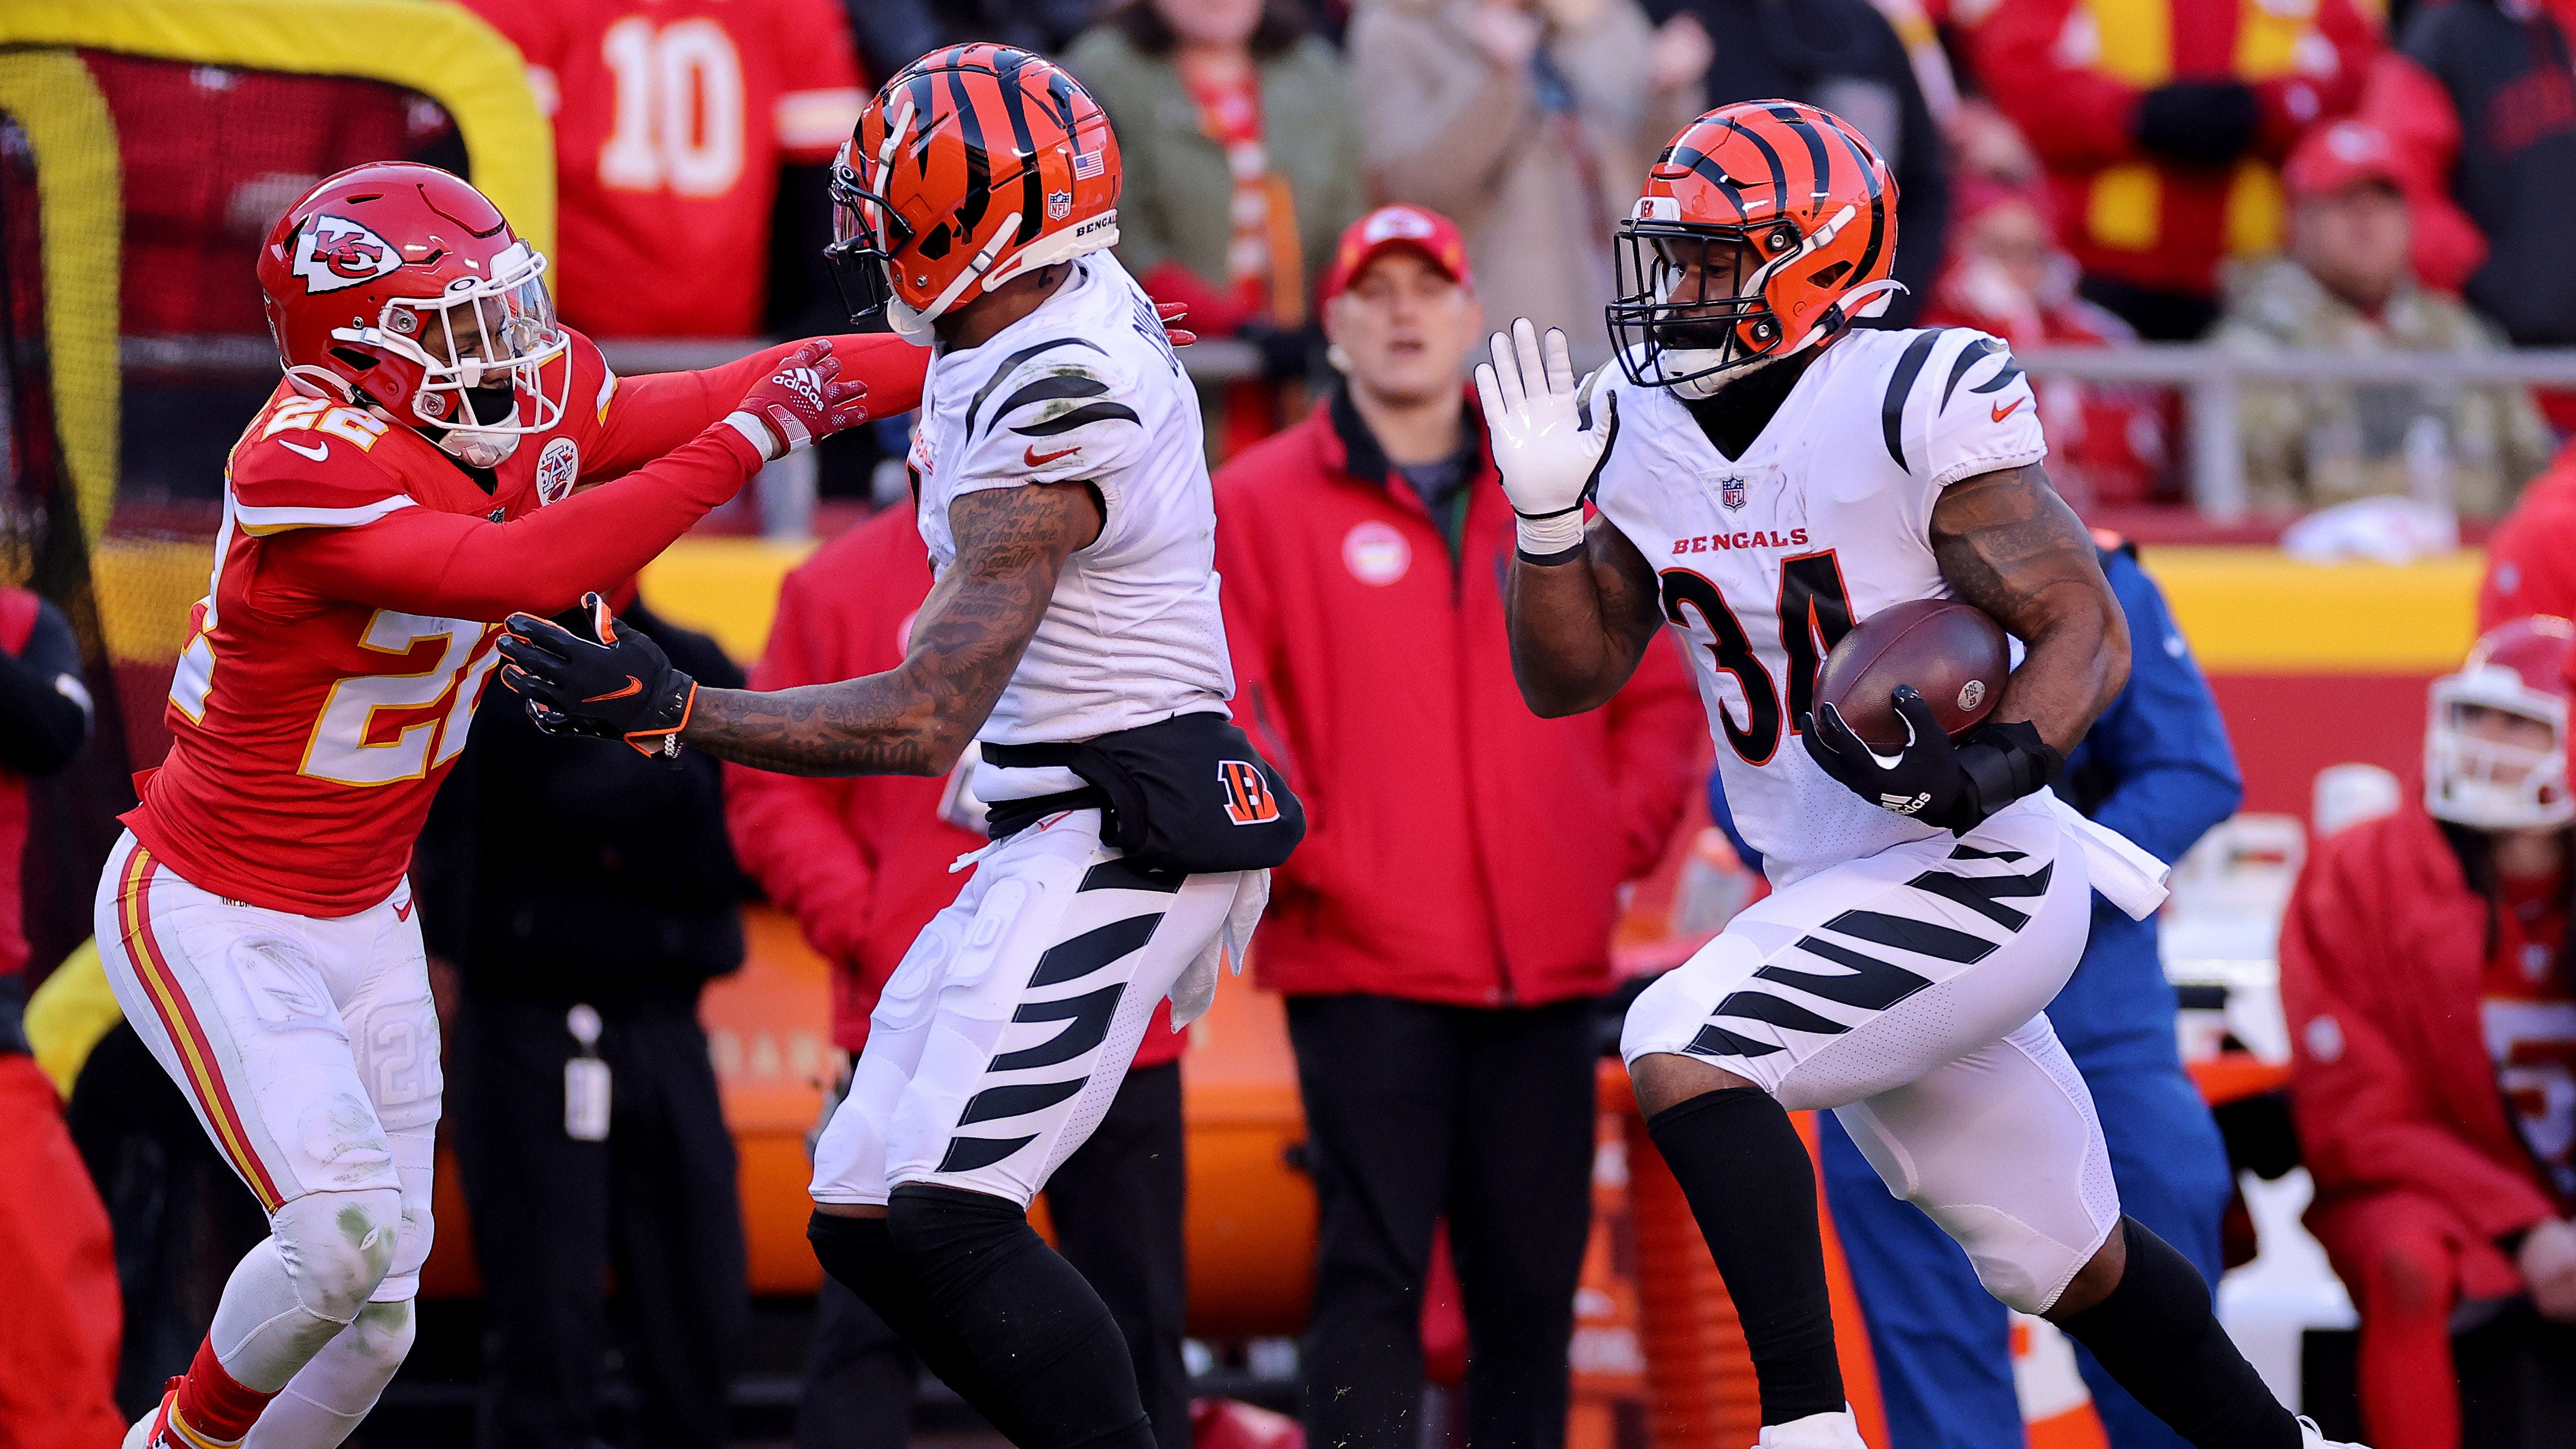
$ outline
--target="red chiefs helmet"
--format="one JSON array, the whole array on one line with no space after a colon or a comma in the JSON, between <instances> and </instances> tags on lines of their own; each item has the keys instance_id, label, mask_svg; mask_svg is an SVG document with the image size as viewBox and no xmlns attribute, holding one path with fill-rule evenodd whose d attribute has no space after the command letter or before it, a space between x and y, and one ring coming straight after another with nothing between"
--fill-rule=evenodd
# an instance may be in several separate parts
<instances>
[{"instance_id":1,"label":"red chiefs helmet","mask_svg":"<svg viewBox=\"0 0 2576 1449\"><path fill-rule=\"evenodd\" d=\"M883 310L897 332L916 342L929 342L931 323L971 296L1033 270L1115 245L1121 168L1118 146L1105 113L1068 73L1027 51L974 43L933 51L894 76L873 98L832 169L836 240L825 252L854 322Z\"/></svg>"},{"instance_id":2,"label":"red chiefs helmet","mask_svg":"<svg viewBox=\"0 0 2576 1449\"><path fill-rule=\"evenodd\" d=\"M1643 192L1616 237L1617 295L1606 316L1626 374L1640 386L1674 386L1686 395L1706 396L1723 375L1764 358L1785 356L1829 342L1857 318L1878 315L1901 287L1890 278L1897 236L1897 183L1859 132L1824 110L1783 99L1729 104L1706 113L1681 130L1650 169Z\"/></svg>"},{"instance_id":3,"label":"red chiefs helmet","mask_svg":"<svg viewBox=\"0 0 2576 1449\"><path fill-rule=\"evenodd\" d=\"M2431 686L2425 750L2425 808L2438 819L2482 829L2541 829L2576 821L2576 798L2570 795L2567 754L2570 692L2566 674L2576 642L2576 623L2545 615L2508 621L2479 638L2460 671L2437 679ZM2516 716L2548 729L2546 744L2502 739L2490 716Z\"/></svg>"},{"instance_id":4,"label":"red chiefs helmet","mask_svg":"<svg viewBox=\"0 0 2576 1449\"><path fill-rule=\"evenodd\" d=\"M257 266L273 334L289 377L301 389L372 402L400 423L436 430L449 451L485 467L507 455L519 435L551 429L563 416L572 369L559 367L550 393L542 369L570 345L541 282L547 260L516 235L495 205L465 180L435 166L380 162L346 170L319 183L285 213L270 232Z\"/></svg>"}]
</instances>

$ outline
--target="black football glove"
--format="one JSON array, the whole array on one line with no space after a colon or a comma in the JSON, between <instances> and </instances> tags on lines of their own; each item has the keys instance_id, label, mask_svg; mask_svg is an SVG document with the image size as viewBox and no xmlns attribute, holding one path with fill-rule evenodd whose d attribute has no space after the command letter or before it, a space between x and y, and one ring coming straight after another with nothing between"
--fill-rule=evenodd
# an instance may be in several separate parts
<instances>
[{"instance_id":1,"label":"black football glove","mask_svg":"<svg viewBox=\"0 0 2576 1449\"><path fill-rule=\"evenodd\" d=\"M697 687L692 677L672 666L662 649L643 633L619 627L599 593L584 596L595 639L587 639L552 622L522 612L510 615L498 648L505 661L501 681L524 697L531 718L542 732L624 740L644 755L676 756Z\"/></svg>"},{"instance_id":2,"label":"black football glove","mask_svg":"<svg viewBox=\"0 0 2576 1449\"><path fill-rule=\"evenodd\" d=\"M2029 722L1986 723L1954 746L1914 687L1901 685L1893 694L1894 709L1908 727L1909 741L1894 757L1878 755L1847 724L1830 701L1802 722L1802 736L1809 754L1826 773L1871 804L1964 835L2005 806L2049 784L2063 767L2063 756L2044 741Z\"/></svg>"}]
</instances>

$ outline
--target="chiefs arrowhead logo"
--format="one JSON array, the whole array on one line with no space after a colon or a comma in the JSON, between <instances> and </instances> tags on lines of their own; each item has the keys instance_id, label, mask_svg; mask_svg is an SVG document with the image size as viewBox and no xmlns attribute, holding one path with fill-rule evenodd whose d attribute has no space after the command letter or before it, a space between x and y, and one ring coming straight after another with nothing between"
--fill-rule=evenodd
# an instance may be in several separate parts
<instances>
[{"instance_id":1,"label":"chiefs arrowhead logo","mask_svg":"<svg viewBox=\"0 0 2576 1449\"><path fill-rule=\"evenodd\" d=\"M316 216L297 235L291 272L305 280L309 293L326 293L365 283L399 268L403 262L398 249L364 226L349 219L325 214Z\"/></svg>"}]
</instances>

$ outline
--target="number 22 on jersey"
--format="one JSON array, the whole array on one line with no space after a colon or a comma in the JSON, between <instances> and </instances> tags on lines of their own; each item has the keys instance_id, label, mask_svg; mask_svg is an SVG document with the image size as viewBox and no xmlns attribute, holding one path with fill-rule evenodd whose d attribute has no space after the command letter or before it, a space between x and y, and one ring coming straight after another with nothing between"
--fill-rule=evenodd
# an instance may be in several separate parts
<instances>
[{"instance_id":1,"label":"number 22 on jersey","mask_svg":"<svg viewBox=\"0 0 2576 1449\"><path fill-rule=\"evenodd\" d=\"M423 671L346 677L334 684L310 736L298 773L342 784L362 786L419 778L463 749L484 678L499 661L498 650L474 651L497 626L475 621L417 616L380 608L359 639L363 648L405 657L425 641L438 641L441 651ZM453 689L454 700L439 717L402 726L389 741L371 742L377 711L420 709L438 705Z\"/></svg>"},{"instance_id":2,"label":"number 22 on jersey","mask_svg":"<svg viewBox=\"0 0 2576 1449\"><path fill-rule=\"evenodd\" d=\"M1695 613L1709 636L1707 645L1716 668L1734 676L1744 696L1746 718L1740 728L1728 709L1715 710L1731 747L1748 765L1768 764L1781 742L1814 707L1814 682L1824 657L1854 624L1850 600L1833 551L1783 559L1776 608L1780 645L1785 657L1786 700L1746 629L1714 583L1691 569L1667 568L1660 576L1662 612L1677 629L1689 630L1685 610Z\"/></svg>"}]
</instances>

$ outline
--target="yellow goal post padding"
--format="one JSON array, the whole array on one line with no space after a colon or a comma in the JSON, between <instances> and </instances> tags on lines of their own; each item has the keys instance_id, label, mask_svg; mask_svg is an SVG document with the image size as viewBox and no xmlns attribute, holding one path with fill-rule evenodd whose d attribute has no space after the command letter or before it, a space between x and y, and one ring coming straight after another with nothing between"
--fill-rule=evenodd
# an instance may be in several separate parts
<instances>
[{"instance_id":1,"label":"yellow goal post padding","mask_svg":"<svg viewBox=\"0 0 2576 1449\"><path fill-rule=\"evenodd\" d=\"M94 546L113 506L117 460L116 266L121 206L113 125L95 89L72 56L47 56L41 47L79 48L242 69L369 79L413 90L440 104L458 125L476 183L532 245L553 259L556 213L552 129L539 109L517 49L473 12L442 0L10 0L0 6L0 47L39 48L0 55L0 107L19 117L37 151L48 296L72 305L49 309L48 330L56 371L57 418L79 496L86 536ZM109 285L59 286L103 267ZM68 162L59 186L47 173L50 152Z\"/></svg>"}]
</instances>

